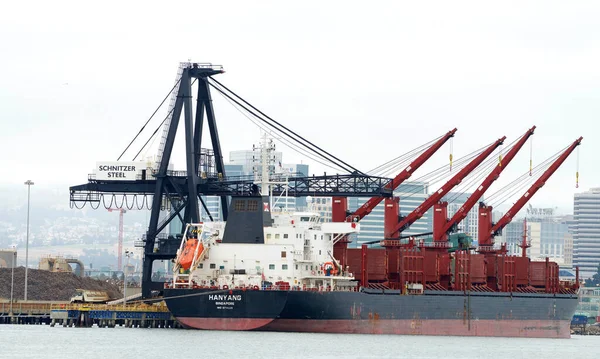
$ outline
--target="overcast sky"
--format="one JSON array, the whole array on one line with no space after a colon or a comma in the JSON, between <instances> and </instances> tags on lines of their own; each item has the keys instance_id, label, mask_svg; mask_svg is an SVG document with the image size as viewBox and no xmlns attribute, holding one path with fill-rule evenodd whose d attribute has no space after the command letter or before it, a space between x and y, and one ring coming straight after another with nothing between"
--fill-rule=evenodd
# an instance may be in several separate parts
<instances>
[{"instance_id":1,"label":"overcast sky","mask_svg":"<svg viewBox=\"0 0 600 359\"><path fill-rule=\"evenodd\" d=\"M583 135L579 156L576 151L531 202L537 206L559 207L565 213L572 211L573 193L600 185L599 137L600 89L600 2L506 1L491 5L486 2L426 2L304 1L300 2L264 1L118 2L104 1L90 7L87 2L54 1L4 3L0 16L0 117L1 183L9 184L31 179L38 185L72 185L84 183L98 160L115 160L173 85L179 61L190 60L224 65L226 72L217 79L268 114L364 172L457 127L453 148L455 159L506 134L509 144L533 125L539 126L533 138L534 166ZM223 152L251 148L261 132L215 92L214 101ZM491 190L501 187L529 169L529 143ZM166 114L166 108L159 113L125 159L130 160ZM306 162L317 174L327 170L280 146L286 162ZM447 145L432 160L431 167L447 163L450 149ZM180 153L173 155L177 168L185 164ZM580 174L580 188L574 188L578 161ZM159 140L145 155L153 156Z\"/></svg>"}]
</instances>

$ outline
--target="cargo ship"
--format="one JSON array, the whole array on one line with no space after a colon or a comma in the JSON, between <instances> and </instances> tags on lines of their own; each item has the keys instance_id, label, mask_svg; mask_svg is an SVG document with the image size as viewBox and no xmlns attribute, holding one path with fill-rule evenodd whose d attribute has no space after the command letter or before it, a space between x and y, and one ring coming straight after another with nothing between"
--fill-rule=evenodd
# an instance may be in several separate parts
<instances>
[{"instance_id":1,"label":"cargo ship","mask_svg":"<svg viewBox=\"0 0 600 359\"><path fill-rule=\"evenodd\" d=\"M356 279L367 273L352 273L350 266L343 267L332 254L336 240L360 231L360 223L322 223L318 212L271 213L267 197L233 197L229 222L211 222L187 225L176 262L174 277L164 290L164 298L171 312L184 327L208 330L250 330L296 332L488 336L570 338L570 322L578 303L576 289L563 287L544 293L530 286L509 292L474 286L459 289L458 279L452 279L451 290L410 279L410 270L405 271L406 280L401 288L364 283ZM460 273L459 264L470 256L474 266L479 255L456 251L450 255L446 270ZM395 253L406 263L414 260L416 253L425 248L423 243L415 244L411 248ZM363 249L347 249L361 256L363 262L374 257ZM545 270L550 263L539 262ZM507 255L497 257L506 261Z\"/></svg>"},{"instance_id":2,"label":"cargo ship","mask_svg":"<svg viewBox=\"0 0 600 359\"><path fill-rule=\"evenodd\" d=\"M372 198L350 216L344 207L344 198L332 198L332 222L324 222L317 207L304 212L272 211L272 199L269 195L269 174L262 165L261 191L249 196L232 196L228 221L187 224L175 261L173 280L166 284L163 293L166 304L173 315L184 327L208 330L250 330L290 332L439 335L570 338L570 323L578 304L579 281L565 282L559 280L557 264L549 261L532 261L525 253L529 245L524 235L522 256L507 255L506 246L495 247L492 238L535 193L581 141L574 142L495 225L491 221L491 208L479 202L479 245L476 249L468 242L459 240L452 244L446 228L453 227L470 208L457 212L450 222L446 217L446 203L440 201L443 195L458 183L502 142L502 137L473 160L408 216L398 217L398 198L385 198L384 239L379 243L382 248L347 248L350 238L361 230L359 221L384 199ZM429 208L434 208L433 241L400 237L399 233L422 215ZM463 207L476 202L485 188L491 184L533 131L534 127L512 149ZM393 180L397 184L407 178L424 161L424 157L415 161ZM438 146L454 134L452 130L433 146Z\"/></svg>"}]
</instances>

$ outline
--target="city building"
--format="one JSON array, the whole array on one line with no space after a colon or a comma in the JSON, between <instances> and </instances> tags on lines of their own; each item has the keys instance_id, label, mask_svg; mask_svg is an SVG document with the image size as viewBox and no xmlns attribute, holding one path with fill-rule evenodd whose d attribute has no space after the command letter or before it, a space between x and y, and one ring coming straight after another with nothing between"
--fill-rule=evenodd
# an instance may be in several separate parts
<instances>
[{"instance_id":1,"label":"city building","mask_svg":"<svg viewBox=\"0 0 600 359\"><path fill-rule=\"evenodd\" d=\"M271 178L276 177L283 181L286 177L303 176L309 176L309 164L293 164L283 163L283 156L282 152L275 151L275 145L272 139L263 137L263 141L257 145L253 145L253 150L245 150L231 151L229 154L229 163L225 163L225 176L228 178L243 177L254 178L255 182L260 182L262 171L262 163L265 159L268 164L268 173ZM211 215L213 220L218 221L222 220L222 204L219 196L202 196L205 205L200 208L202 220L206 221L210 220ZM290 210L305 209L307 206L306 198L302 197L297 198L287 196L283 194L272 199L271 207L275 210ZM262 150L263 146L267 146L266 155L264 159Z\"/></svg>"},{"instance_id":2,"label":"city building","mask_svg":"<svg viewBox=\"0 0 600 359\"><path fill-rule=\"evenodd\" d=\"M573 267L579 267L583 279L593 276L597 271L598 265L600 262L600 188L593 188L585 192L574 194L573 241Z\"/></svg>"},{"instance_id":3,"label":"city building","mask_svg":"<svg viewBox=\"0 0 600 359\"><path fill-rule=\"evenodd\" d=\"M527 255L534 260L542 260L547 257L563 266L566 265L565 260L565 240L569 235L569 222L572 216L563 216L557 215L554 208L535 208L530 205L527 209L526 215L527 223L527 239L531 246L527 251ZM503 231L503 240L507 245L508 254L519 255L522 253L521 245L523 238L523 218L516 218L507 225L506 225Z\"/></svg>"},{"instance_id":4,"label":"city building","mask_svg":"<svg viewBox=\"0 0 600 359\"><path fill-rule=\"evenodd\" d=\"M458 233L464 233L470 236L475 240L477 239L478 227L478 220L479 216L478 211L478 205L476 204L468 213L466 217L458 224ZM445 196L443 197L442 201L448 202L447 211L448 218L452 218L456 212L460 209L472 194L473 193L458 193L450 192Z\"/></svg>"},{"instance_id":5,"label":"city building","mask_svg":"<svg viewBox=\"0 0 600 359\"><path fill-rule=\"evenodd\" d=\"M565 266L570 267L572 267L573 263L573 234L571 233L566 233L564 240L564 247L563 251L564 255L564 262Z\"/></svg>"}]
</instances>

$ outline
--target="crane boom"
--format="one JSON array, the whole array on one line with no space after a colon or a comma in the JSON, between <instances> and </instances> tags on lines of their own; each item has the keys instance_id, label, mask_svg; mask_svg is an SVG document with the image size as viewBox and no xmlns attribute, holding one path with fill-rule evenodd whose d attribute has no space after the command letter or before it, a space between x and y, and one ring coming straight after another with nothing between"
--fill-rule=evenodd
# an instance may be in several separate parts
<instances>
[{"instance_id":1,"label":"crane boom","mask_svg":"<svg viewBox=\"0 0 600 359\"><path fill-rule=\"evenodd\" d=\"M494 235L502 230L507 224L511 222L515 214L519 212L522 208L539 189L543 187L545 183L549 178L555 172L582 141L583 137L580 137L571 144L550 166L540 177L510 209L506 213L491 229L490 233L487 233L488 244L491 244L491 239Z\"/></svg>"},{"instance_id":2,"label":"crane boom","mask_svg":"<svg viewBox=\"0 0 600 359\"><path fill-rule=\"evenodd\" d=\"M455 128L448 132L426 150L413 161L393 179L391 183L385 187L394 190L406 180L434 154L452 137L453 137L457 129ZM380 196L376 197L372 197L353 213L347 217L347 221L357 221L362 219L370 213L384 198Z\"/></svg>"},{"instance_id":3,"label":"crane boom","mask_svg":"<svg viewBox=\"0 0 600 359\"><path fill-rule=\"evenodd\" d=\"M473 207L487 190L499 177L502 172L520 150L528 139L534 134L535 126L531 127L501 160L491 173L487 176L481 184L446 224L440 233L447 233L465 218Z\"/></svg>"},{"instance_id":4,"label":"crane boom","mask_svg":"<svg viewBox=\"0 0 600 359\"><path fill-rule=\"evenodd\" d=\"M422 217L424 213L436 203L454 187L459 184L462 180L478 166L499 146L500 146L507 137L503 136L487 148L462 169L424 202L408 215L399 222L395 227L393 233L397 232L401 232L407 228L417 220Z\"/></svg>"}]
</instances>

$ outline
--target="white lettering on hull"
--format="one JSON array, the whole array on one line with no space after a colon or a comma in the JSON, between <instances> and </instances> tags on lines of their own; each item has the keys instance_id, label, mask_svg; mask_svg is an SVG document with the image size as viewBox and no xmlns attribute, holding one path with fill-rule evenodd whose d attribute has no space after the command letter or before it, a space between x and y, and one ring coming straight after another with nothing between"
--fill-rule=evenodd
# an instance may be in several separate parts
<instances>
[{"instance_id":1,"label":"white lettering on hull","mask_svg":"<svg viewBox=\"0 0 600 359\"><path fill-rule=\"evenodd\" d=\"M226 310L231 309L235 306L235 302L238 302L242 300L242 295L209 295L209 300L214 302L217 310Z\"/></svg>"},{"instance_id":2,"label":"white lettering on hull","mask_svg":"<svg viewBox=\"0 0 600 359\"><path fill-rule=\"evenodd\" d=\"M214 301L240 301L242 300L242 296L240 295L209 295L209 300Z\"/></svg>"}]
</instances>

